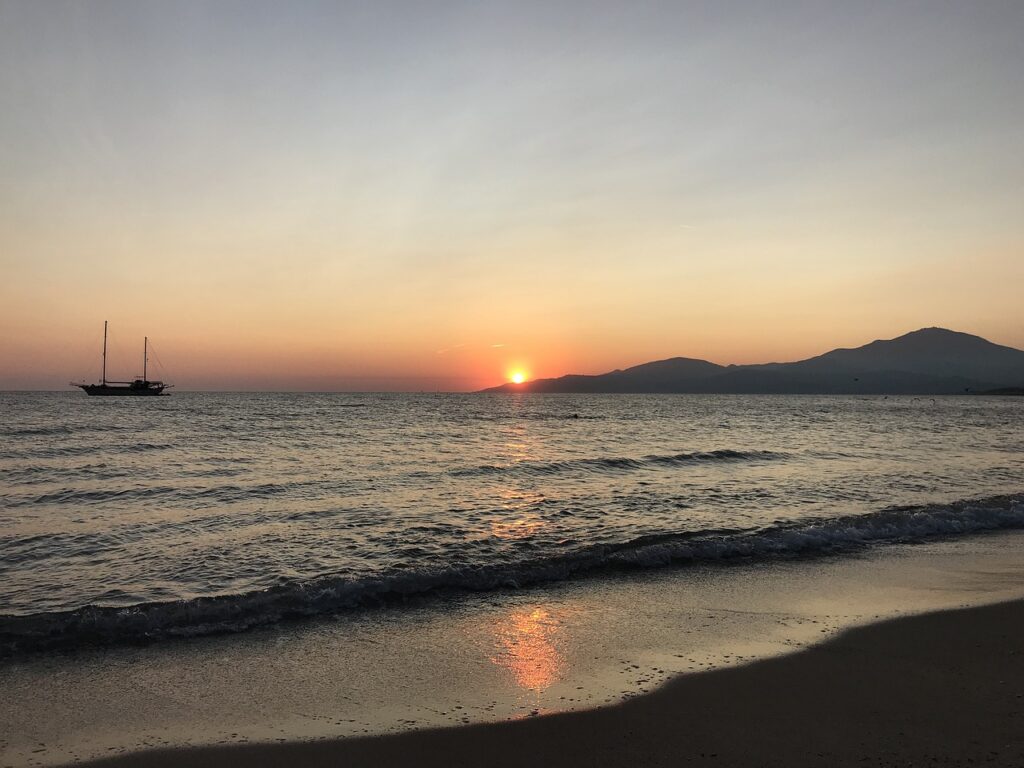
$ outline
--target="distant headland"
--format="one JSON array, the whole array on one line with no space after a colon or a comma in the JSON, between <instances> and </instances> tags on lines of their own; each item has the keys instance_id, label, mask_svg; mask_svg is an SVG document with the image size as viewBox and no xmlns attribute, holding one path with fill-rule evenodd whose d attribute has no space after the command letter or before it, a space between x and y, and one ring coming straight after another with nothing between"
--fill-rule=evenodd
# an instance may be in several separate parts
<instances>
[{"instance_id":1,"label":"distant headland","mask_svg":"<svg viewBox=\"0 0 1024 768\"><path fill-rule=\"evenodd\" d=\"M814 394L1016 394L1024 392L1024 351L994 343L974 335L935 327L922 329L888 340L877 340L860 347L836 349L798 362L723 366L703 360L679 357L652 362L597 375L573 375L503 385L483 390L489 392L588 393Z\"/></svg>"}]
</instances>

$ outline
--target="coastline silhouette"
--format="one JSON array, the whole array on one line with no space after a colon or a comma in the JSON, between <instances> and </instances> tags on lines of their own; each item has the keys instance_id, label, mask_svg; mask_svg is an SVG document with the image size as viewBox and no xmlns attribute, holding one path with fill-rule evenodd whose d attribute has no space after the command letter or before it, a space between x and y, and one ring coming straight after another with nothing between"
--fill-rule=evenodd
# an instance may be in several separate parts
<instances>
[{"instance_id":1,"label":"coastline silhouette","mask_svg":"<svg viewBox=\"0 0 1024 768\"><path fill-rule=\"evenodd\" d=\"M574 374L519 383L509 383L483 390L489 392L771 394L906 394L929 395L966 394L1019 394L1024 391L1024 351L990 342L980 337L941 328L924 328L890 340L877 340L857 348L841 348L798 362L722 366L708 361L681 357L647 363L598 375Z\"/></svg>"}]
</instances>

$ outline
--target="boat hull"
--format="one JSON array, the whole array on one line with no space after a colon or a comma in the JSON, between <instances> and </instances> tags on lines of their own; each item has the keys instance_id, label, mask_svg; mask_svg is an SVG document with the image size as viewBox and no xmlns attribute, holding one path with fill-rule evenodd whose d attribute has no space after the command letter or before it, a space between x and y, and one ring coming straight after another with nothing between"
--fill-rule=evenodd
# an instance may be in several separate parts
<instances>
[{"instance_id":1,"label":"boat hull","mask_svg":"<svg viewBox=\"0 0 1024 768\"><path fill-rule=\"evenodd\" d=\"M107 337L108 323L104 321L103 349L102 358L102 377L99 383L70 382L71 386L81 388L88 396L159 396L164 394L164 390L172 386L161 381L148 379L147 375L148 353L148 337L144 337L143 373L141 377L137 376L128 381L113 381L107 379Z\"/></svg>"},{"instance_id":2,"label":"boat hull","mask_svg":"<svg viewBox=\"0 0 1024 768\"><path fill-rule=\"evenodd\" d=\"M82 384L78 386L90 396L159 396L164 394L164 385L154 386L137 386L133 384L122 386L98 384Z\"/></svg>"}]
</instances>

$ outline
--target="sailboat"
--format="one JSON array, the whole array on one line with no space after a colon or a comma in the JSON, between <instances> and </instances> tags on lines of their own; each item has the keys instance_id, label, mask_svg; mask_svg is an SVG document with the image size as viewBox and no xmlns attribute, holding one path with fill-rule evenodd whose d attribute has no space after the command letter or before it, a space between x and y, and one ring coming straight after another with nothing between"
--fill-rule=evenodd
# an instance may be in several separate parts
<instances>
[{"instance_id":1,"label":"sailboat","mask_svg":"<svg viewBox=\"0 0 1024 768\"><path fill-rule=\"evenodd\" d=\"M107 334L107 321L104 321L104 332L102 374L101 382L97 384L75 383L70 384L84 390L89 396L155 396L162 395L166 389L172 386L159 381L150 381L147 376L148 358L148 337L144 337L144 364L142 377L129 381L107 381L106 376Z\"/></svg>"}]
</instances>

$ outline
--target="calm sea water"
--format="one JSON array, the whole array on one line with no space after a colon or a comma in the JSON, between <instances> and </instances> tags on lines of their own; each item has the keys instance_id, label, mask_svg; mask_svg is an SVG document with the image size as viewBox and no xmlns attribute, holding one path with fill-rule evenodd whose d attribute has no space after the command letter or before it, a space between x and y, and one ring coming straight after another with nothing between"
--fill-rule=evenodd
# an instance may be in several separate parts
<instances>
[{"instance_id":1,"label":"calm sea water","mask_svg":"<svg viewBox=\"0 0 1024 768\"><path fill-rule=\"evenodd\" d=\"M865 398L786 396L677 396L230 394L183 393L164 398L89 398L77 393L0 393L0 653L247 629L288 618L317 615L449 589L486 591L545 581L599 576L607 571L704 561L848 553L865 547L1024 526L1024 398Z\"/></svg>"}]
</instances>

